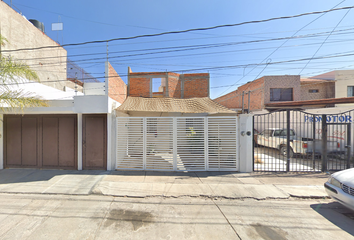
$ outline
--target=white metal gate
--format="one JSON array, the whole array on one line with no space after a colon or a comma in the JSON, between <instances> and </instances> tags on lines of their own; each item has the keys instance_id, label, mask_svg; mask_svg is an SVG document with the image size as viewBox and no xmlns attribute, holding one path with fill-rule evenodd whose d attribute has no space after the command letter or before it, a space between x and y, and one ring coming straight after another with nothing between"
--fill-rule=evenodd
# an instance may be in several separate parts
<instances>
[{"instance_id":1,"label":"white metal gate","mask_svg":"<svg viewBox=\"0 0 354 240\"><path fill-rule=\"evenodd\" d=\"M159 117L155 118L151 117L117 117L117 151L116 168L122 170L149 170L172 171L237 171L238 152L237 149L237 117Z\"/></svg>"}]
</instances>

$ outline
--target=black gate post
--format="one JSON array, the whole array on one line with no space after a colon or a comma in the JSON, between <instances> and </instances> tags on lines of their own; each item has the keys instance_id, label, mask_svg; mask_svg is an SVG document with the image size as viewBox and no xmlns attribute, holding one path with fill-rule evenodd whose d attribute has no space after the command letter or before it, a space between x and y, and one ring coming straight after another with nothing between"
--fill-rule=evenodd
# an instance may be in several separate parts
<instances>
[{"instance_id":1,"label":"black gate post","mask_svg":"<svg viewBox=\"0 0 354 240\"><path fill-rule=\"evenodd\" d=\"M313 127L312 136L313 140L312 145L312 158L313 164L313 168L314 170L316 166L315 161L316 148L315 144L316 140L315 142L316 134L315 136L316 132L316 128L315 115L312 115L313 119Z\"/></svg>"},{"instance_id":2,"label":"black gate post","mask_svg":"<svg viewBox=\"0 0 354 240\"><path fill-rule=\"evenodd\" d=\"M351 150L351 125L349 122L347 125L347 146L346 144L347 152L347 169L351 168L350 167Z\"/></svg>"},{"instance_id":3,"label":"black gate post","mask_svg":"<svg viewBox=\"0 0 354 240\"><path fill-rule=\"evenodd\" d=\"M322 159L322 172L326 172L327 170L327 124L326 119L327 121L327 117L324 113L324 115L322 115L322 151L321 155Z\"/></svg>"},{"instance_id":4,"label":"black gate post","mask_svg":"<svg viewBox=\"0 0 354 240\"><path fill-rule=\"evenodd\" d=\"M287 162L286 171L289 172L290 170L290 110L286 110L287 112Z\"/></svg>"},{"instance_id":5,"label":"black gate post","mask_svg":"<svg viewBox=\"0 0 354 240\"><path fill-rule=\"evenodd\" d=\"M252 151L253 149L252 154L252 171L254 171L255 161L254 154L255 156L255 146L256 148L255 144L256 146L255 137L255 130L254 132L255 128L254 124L255 120L254 122L255 118L255 115L253 115L252 120L252 131L253 133L252 138L253 146ZM258 138L258 135L257 136Z\"/></svg>"}]
</instances>

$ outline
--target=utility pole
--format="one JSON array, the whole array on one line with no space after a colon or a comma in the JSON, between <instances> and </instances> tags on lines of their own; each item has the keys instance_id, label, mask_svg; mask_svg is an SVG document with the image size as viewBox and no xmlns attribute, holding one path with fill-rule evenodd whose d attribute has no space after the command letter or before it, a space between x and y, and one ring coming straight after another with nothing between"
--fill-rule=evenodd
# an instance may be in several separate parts
<instances>
[{"instance_id":1,"label":"utility pole","mask_svg":"<svg viewBox=\"0 0 354 240\"><path fill-rule=\"evenodd\" d=\"M75 96L77 96L77 72L75 72Z\"/></svg>"},{"instance_id":2,"label":"utility pole","mask_svg":"<svg viewBox=\"0 0 354 240\"><path fill-rule=\"evenodd\" d=\"M109 58L108 53L108 40L106 43L106 48L107 54L105 66L105 95L109 96L108 95L108 92L109 78L108 74L109 70L109 66L108 62Z\"/></svg>"}]
</instances>

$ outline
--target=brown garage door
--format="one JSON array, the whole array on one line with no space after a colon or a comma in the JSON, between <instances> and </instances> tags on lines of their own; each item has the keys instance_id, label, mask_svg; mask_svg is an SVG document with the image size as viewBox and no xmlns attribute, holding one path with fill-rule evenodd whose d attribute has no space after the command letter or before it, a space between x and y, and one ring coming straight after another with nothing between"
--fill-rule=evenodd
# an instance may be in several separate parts
<instances>
[{"instance_id":1,"label":"brown garage door","mask_svg":"<svg viewBox=\"0 0 354 240\"><path fill-rule=\"evenodd\" d=\"M107 115L101 114L84 114L83 117L83 143L82 147L83 155L83 169L96 169L107 170Z\"/></svg>"},{"instance_id":2,"label":"brown garage door","mask_svg":"<svg viewBox=\"0 0 354 240\"><path fill-rule=\"evenodd\" d=\"M16 115L5 115L4 120L4 159L5 167L22 167L41 168L64 169L77 169L77 119L76 115L28 115L24 116Z\"/></svg>"}]
</instances>

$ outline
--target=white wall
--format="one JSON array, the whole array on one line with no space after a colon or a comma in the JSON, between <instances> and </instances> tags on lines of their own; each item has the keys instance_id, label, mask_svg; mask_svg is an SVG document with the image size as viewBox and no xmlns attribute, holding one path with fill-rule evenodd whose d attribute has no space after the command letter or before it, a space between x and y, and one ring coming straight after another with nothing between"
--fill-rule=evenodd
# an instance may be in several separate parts
<instances>
[{"instance_id":1,"label":"white wall","mask_svg":"<svg viewBox=\"0 0 354 240\"><path fill-rule=\"evenodd\" d=\"M251 114L240 114L238 117L238 136L239 168L239 172L252 172L253 170L253 115Z\"/></svg>"},{"instance_id":2,"label":"white wall","mask_svg":"<svg viewBox=\"0 0 354 240\"><path fill-rule=\"evenodd\" d=\"M339 70L341 71L336 71L335 80L336 80L335 85L335 98L340 98L347 97L347 86L354 86L354 70ZM336 104L336 106L354 106L353 102L352 104Z\"/></svg>"}]
</instances>

